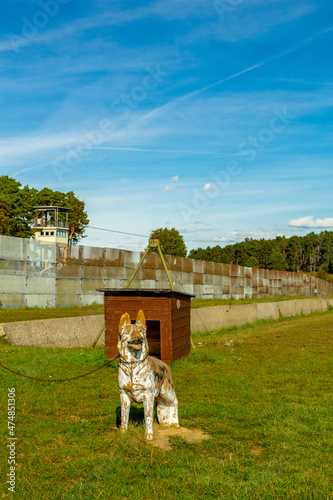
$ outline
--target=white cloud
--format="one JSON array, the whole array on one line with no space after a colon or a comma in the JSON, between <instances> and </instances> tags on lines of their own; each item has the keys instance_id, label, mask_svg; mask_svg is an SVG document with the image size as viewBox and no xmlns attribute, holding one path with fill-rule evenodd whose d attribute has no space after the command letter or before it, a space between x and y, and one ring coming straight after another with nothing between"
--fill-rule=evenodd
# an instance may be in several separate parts
<instances>
[{"instance_id":1,"label":"white cloud","mask_svg":"<svg viewBox=\"0 0 333 500\"><path fill-rule=\"evenodd\" d=\"M212 187L210 183L206 183L203 188L203 191L211 191L212 189Z\"/></svg>"},{"instance_id":2,"label":"white cloud","mask_svg":"<svg viewBox=\"0 0 333 500\"><path fill-rule=\"evenodd\" d=\"M268 231L240 231L236 230L231 232L227 234L221 234L216 238L216 242L222 242L227 243L240 242L245 240L245 238L260 239L264 238L265 239L271 239L275 238L278 234Z\"/></svg>"},{"instance_id":3,"label":"white cloud","mask_svg":"<svg viewBox=\"0 0 333 500\"><path fill-rule=\"evenodd\" d=\"M212 228L210 227L205 227L201 228L195 227L187 227L185 228L181 228L180 231L181 234L198 233L199 229L201 231L199 232L206 231L212 231Z\"/></svg>"},{"instance_id":4,"label":"white cloud","mask_svg":"<svg viewBox=\"0 0 333 500\"><path fill-rule=\"evenodd\" d=\"M173 191L176 189L172 186L166 186L160 190L162 191L160 192L164 192Z\"/></svg>"},{"instance_id":5,"label":"white cloud","mask_svg":"<svg viewBox=\"0 0 333 500\"><path fill-rule=\"evenodd\" d=\"M220 244L223 246L227 244L232 244L243 241L247 238L258 239L273 239L277 236L282 236L282 233L266 231L246 231L236 230L226 234L220 234L219 236L210 238L206 237L188 239L187 242L204 243L214 246ZM187 233L194 232L194 228L190 228L186 231L184 230L181 232Z\"/></svg>"},{"instance_id":6,"label":"white cloud","mask_svg":"<svg viewBox=\"0 0 333 500\"><path fill-rule=\"evenodd\" d=\"M324 219L314 219L314 216L306 216L298 219L294 219L290 220L288 225L292 227L307 228L332 228L333 226L333 217L328 217Z\"/></svg>"},{"instance_id":7,"label":"white cloud","mask_svg":"<svg viewBox=\"0 0 333 500\"><path fill-rule=\"evenodd\" d=\"M62 40L67 36L72 36L82 33L87 30L112 26L119 26L131 22L145 18L151 14L151 10L146 8L128 9L121 11L112 11L88 17L82 17L61 26L60 28L47 30L39 29L35 26L36 32L31 36L22 36L25 26L24 22L22 23L21 32L8 34L7 39L0 39L0 52L11 51L27 45L33 44L40 44L51 43L57 40ZM19 37L20 43L16 46ZM36 13L41 9L37 8ZM31 19L27 19L29 20L31 24Z\"/></svg>"},{"instance_id":8,"label":"white cloud","mask_svg":"<svg viewBox=\"0 0 333 500\"><path fill-rule=\"evenodd\" d=\"M183 38L187 43L191 43L212 38L224 41L234 42L246 39L252 40L266 33L276 26L294 21L310 14L317 8L313 3L303 1L300 5L294 5L288 1L284 1L285 6L281 8L282 0L275 2L256 2L244 1L238 2L238 6L231 6L232 2L227 0L221 2L214 2L215 11L212 17L203 20L202 24L196 24L192 30Z\"/></svg>"},{"instance_id":9,"label":"white cloud","mask_svg":"<svg viewBox=\"0 0 333 500\"><path fill-rule=\"evenodd\" d=\"M175 175L177 176L173 176L171 179L172 181L177 182L179 179L179 175Z\"/></svg>"}]
</instances>

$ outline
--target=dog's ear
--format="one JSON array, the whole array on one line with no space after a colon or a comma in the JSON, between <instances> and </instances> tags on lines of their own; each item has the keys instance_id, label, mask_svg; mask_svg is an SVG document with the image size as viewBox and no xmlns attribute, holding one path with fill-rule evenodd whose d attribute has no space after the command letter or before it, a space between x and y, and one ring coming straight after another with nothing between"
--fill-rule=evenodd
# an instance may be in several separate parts
<instances>
[{"instance_id":1,"label":"dog's ear","mask_svg":"<svg viewBox=\"0 0 333 500\"><path fill-rule=\"evenodd\" d=\"M131 322L129 314L126 311L121 317L119 325L119 333L121 334L123 327L126 324L130 324Z\"/></svg>"},{"instance_id":2,"label":"dog's ear","mask_svg":"<svg viewBox=\"0 0 333 500\"><path fill-rule=\"evenodd\" d=\"M142 310L139 310L138 315L137 313L136 323L141 323L144 327L146 326L146 322L144 314Z\"/></svg>"}]
</instances>

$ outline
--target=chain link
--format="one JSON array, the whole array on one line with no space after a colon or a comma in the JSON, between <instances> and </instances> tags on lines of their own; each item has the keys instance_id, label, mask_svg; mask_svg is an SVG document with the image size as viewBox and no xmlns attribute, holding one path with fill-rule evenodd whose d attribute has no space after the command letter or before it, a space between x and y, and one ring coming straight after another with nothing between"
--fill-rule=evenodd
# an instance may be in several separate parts
<instances>
[{"instance_id":1,"label":"chain link","mask_svg":"<svg viewBox=\"0 0 333 500\"><path fill-rule=\"evenodd\" d=\"M119 355L118 353L117 355L107 362L91 371L80 375L68 378L62 379L46 379L38 378L23 374L16 371L0 363L0 366L6 370L19 376L33 380L44 382L63 382L67 381L74 380L85 377L102 369L107 366L110 366L110 363L120 356Z\"/></svg>"}]
</instances>

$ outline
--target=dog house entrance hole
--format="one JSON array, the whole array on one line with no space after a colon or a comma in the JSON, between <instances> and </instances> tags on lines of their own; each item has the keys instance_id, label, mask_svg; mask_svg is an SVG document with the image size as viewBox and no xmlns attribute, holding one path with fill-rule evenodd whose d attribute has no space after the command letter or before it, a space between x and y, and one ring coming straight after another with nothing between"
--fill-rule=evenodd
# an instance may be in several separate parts
<instances>
[{"instance_id":1,"label":"dog house entrance hole","mask_svg":"<svg viewBox=\"0 0 333 500\"><path fill-rule=\"evenodd\" d=\"M149 353L150 355L159 359L161 358L160 334L160 321L148 320L146 321L147 325L147 339L149 347Z\"/></svg>"},{"instance_id":2,"label":"dog house entrance hole","mask_svg":"<svg viewBox=\"0 0 333 500\"><path fill-rule=\"evenodd\" d=\"M149 355L161 359L160 333L160 321L154 320L146 320L147 330L147 338L149 349ZM135 324L136 320L131 320L131 324Z\"/></svg>"}]
</instances>

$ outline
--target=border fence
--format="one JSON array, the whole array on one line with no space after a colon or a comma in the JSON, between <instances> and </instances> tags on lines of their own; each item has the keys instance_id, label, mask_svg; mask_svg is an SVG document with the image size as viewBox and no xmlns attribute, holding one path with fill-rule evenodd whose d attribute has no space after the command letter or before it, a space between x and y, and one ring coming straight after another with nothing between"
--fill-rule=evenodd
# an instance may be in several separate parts
<instances>
[{"instance_id":1,"label":"border fence","mask_svg":"<svg viewBox=\"0 0 333 500\"><path fill-rule=\"evenodd\" d=\"M98 288L122 288L126 285L143 253L111 248L101 248L77 245L67 249L58 247L54 244L42 244L33 239L16 238L0 235L0 296L1 306L5 308L22 307L49 307L79 305L88 305L94 302L102 304L104 299L103 294L95 290ZM306 274L281 271L258 269L170 256L164 256L176 290L193 294L198 298L219 298L232 299L272 297L286 295L299 295L325 297L333 296L333 284ZM158 254L149 253L131 285L134 288L169 288L169 283Z\"/></svg>"}]
</instances>

